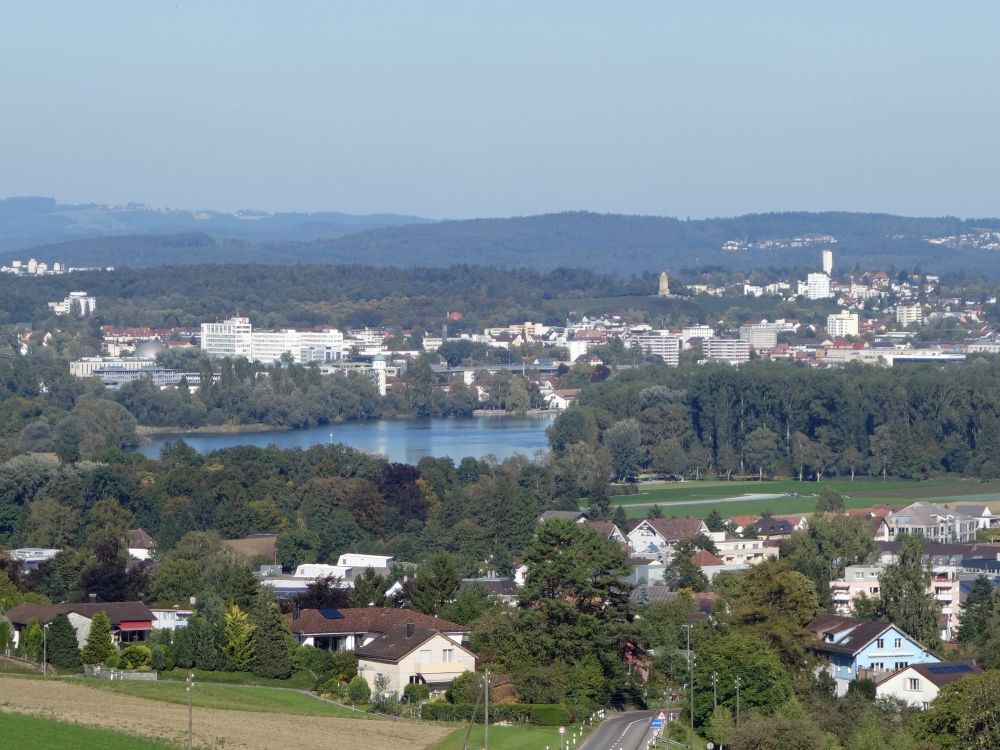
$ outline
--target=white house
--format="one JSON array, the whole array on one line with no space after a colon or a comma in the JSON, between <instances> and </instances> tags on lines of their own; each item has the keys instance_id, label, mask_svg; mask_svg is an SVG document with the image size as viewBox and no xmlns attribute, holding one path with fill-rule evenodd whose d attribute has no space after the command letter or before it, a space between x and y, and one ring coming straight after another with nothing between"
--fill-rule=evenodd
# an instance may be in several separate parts
<instances>
[{"instance_id":1,"label":"white house","mask_svg":"<svg viewBox=\"0 0 1000 750\"><path fill-rule=\"evenodd\" d=\"M156 541L146 532L142 529L131 529L126 532L127 536L127 547L129 555L133 558L139 560L146 560L151 559L155 554L156 546Z\"/></svg>"},{"instance_id":2,"label":"white house","mask_svg":"<svg viewBox=\"0 0 1000 750\"><path fill-rule=\"evenodd\" d=\"M389 631L356 650L358 661L358 671L366 680L374 693L380 677L385 680L385 694L400 695L407 684L425 684L436 692L446 689L455 678L466 671L475 671L476 657L469 649L435 629L418 627L413 622L391 627Z\"/></svg>"},{"instance_id":3,"label":"white house","mask_svg":"<svg viewBox=\"0 0 1000 750\"><path fill-rule=\"evenodd\" d=\"M299 609L286 615L292 633L300 645L313 646L321 649L354 651L375 639L390 632L396 626L409 624L443 633L452 640L459 643L468 642L471 632L468 627L410 610L387 607Z\"/></svg>"},{"instance_id":4,"label":"white house","mask_svg":"<svg viewBox=\"0 0 1000 750\"><path fill-rule=\"evenodd\" d=\"M668 548L680 541L694 538L701 534L708 535L708 528L702 520L687 518L677 518L669 519L660 518L642 520L632 528L627 535L628 543L635 555L661 557L667 552Z\"/></svg>"},{"instance_id":5,"label":"white house","mask_svg":"<svg viewBox=\"0 0 1000 750\"><path fill-rule=\"evenodd\" d=\"M918 709L927 709L936 697L942 687L965 677L980 673L980 669L969 662L955 662L932 664L915 664L882 677L876 684L876 697L894 697Z\"/></svg>"}]
</instances>

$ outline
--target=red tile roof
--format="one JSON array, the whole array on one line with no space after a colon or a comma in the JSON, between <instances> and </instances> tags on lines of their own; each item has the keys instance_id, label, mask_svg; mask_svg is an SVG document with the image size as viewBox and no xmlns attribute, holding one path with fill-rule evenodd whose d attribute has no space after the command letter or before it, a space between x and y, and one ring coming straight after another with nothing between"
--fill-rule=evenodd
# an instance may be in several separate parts
<instances>
[{"instance_id":1,"label":"red tile roof","mask_svg":"<svg viewBox=\"0 0 1000 750\"><path fill-rule=\"evenodd\" d=\"M699 567L712 566L719 566L724 565L724 562L715 555L708 551L703 549L700 549L690 557L692 563Z\"/></svg>"},{"instance_id":2,"label":"red tile roof","mask_svg":"<svg viewBox=\"0 0 1000 750\"><path fill-rule=\"evenodd\" d=\"M14 625L26 625L35 620L45 623L49 622L60 614L74 613L90 619L98 612L105 612L114 627L123 622L152 622L154 617L149 607L141 602L88 603L36 604L28 603L22 604L7 611L6 616Z\"/></svg>"}]
</instances>

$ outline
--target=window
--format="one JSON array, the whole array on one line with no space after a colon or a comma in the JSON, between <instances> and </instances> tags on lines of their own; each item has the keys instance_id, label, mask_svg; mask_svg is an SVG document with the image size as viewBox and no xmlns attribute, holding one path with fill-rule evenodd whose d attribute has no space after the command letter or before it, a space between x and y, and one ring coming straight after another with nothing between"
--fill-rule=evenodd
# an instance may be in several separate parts
<instances>
[{"instance_id":1,"label":"window","mask_svg":"<svg viewBox=\"0 0 1000 750\"><path fill-rule=\"evenodd\" d=\"M445 663L450 663L454 662L454 649L450 648L446 648L442 650L442 661Z\"/></svg>"},{"instance_id":2,"label":"window","mask_svg":"<svg viewBox=\"0 0 1000 750\"><path fill-rule=\"evenodd\" d=\"M894 665L894 670L897 671L905 668L908 666L908 662L904 661L897 661Z\"/></svg>"},{"instance_id":3,"label":"window","mask_svg":"<svg viewBox=\"0 0 1000 750\"><path fill-rule=\"evenodd\" d=\"M922 710L928 710L929 706L929 703L925 701L926 702L922 702Z\"/></svg>"},{"instance_id":4,"label":"window","mask_svg":"<svg viewBox=\"0 0 1000 750\"><path fill-rule=\"evenodd\" d=\"M871 662L871 669L875 671L884 671L884 662Z\"/></svg>"},{"instance_id":5,"label":"window","mask_svg":"<svg viewBox=\"0 0 1000 750\"><path fill-rule=\"evenodd\" d=\"M884 649L885 645L885 642L883 638L878 638L876 641L876 648L880 649Z\"/></svg>"},{"instance_id":6,"label":"window","mask_svg":"<svg viewBox=\"0 0 1000 750\"><path fill-rule=\"evenodd\" d=\"M917 691L920 689L920 680L917 678L908 678L908 690Z\"/></svg>"},{"instance_id":7,"label":"window","mask_svg":"<svg viewBox=\"0 0 1000 750\"><path fill-rule=\"evenodd\" d=\"M431 649L421 649L419 653L419 663L423 664L427 664L431 662Z\"/></svg>"},{"instance_id":8,"label":"window","mask_svg":"<svg viewBox=\"0 0 1000 750\"><path fill-rule=\"evenodd\" d=\"M895 639L894 640L894 648L898 649L902 647L902 640L901 638L897 638Z\"/></svg>"}]
</instances>

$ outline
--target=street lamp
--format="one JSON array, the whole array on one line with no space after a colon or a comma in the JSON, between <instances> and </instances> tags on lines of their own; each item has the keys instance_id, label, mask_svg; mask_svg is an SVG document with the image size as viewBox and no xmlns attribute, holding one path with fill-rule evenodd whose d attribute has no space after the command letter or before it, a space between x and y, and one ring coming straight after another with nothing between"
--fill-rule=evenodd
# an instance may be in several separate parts
<instances>
[{"instance_id":1,"label":"street lamp","mask_svg":"<svg viewBox=\"0 0 1000 750\"><path fill-rule=\"evenodd\" d=\"M717 708L717 672L713 671L712 675L713 697L713 710Z\"/></svg>"},{"instance_id":2,"label":"street lamp","mask_svg":"<svg viewBox=\"0 0 1000 750\"><path fill-rule=\"evenodd\" d=\"M740 693L741 679L738 675L735 679L736 695L736 726L739 727L740 715Z\"/></svg>"}]
</instances>

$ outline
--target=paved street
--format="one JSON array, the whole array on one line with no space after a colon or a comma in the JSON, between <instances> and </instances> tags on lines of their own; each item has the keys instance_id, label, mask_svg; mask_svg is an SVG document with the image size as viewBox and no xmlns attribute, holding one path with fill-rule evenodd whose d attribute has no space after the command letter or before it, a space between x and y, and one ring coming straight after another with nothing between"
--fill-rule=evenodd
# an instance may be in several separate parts
<instances>
[{"instance_id":1,"label":"paved street","mask_svg":"<svg viewBox=\"0 0 1000 750\"><path fill-rule=\"evenodd\" d=\"M657 711L634 711L610 716L582 743L579 750L643 750L646 746L646 741L652 737L649 727L649 719L655 715Z\"/></svg>"}]
</instances>

